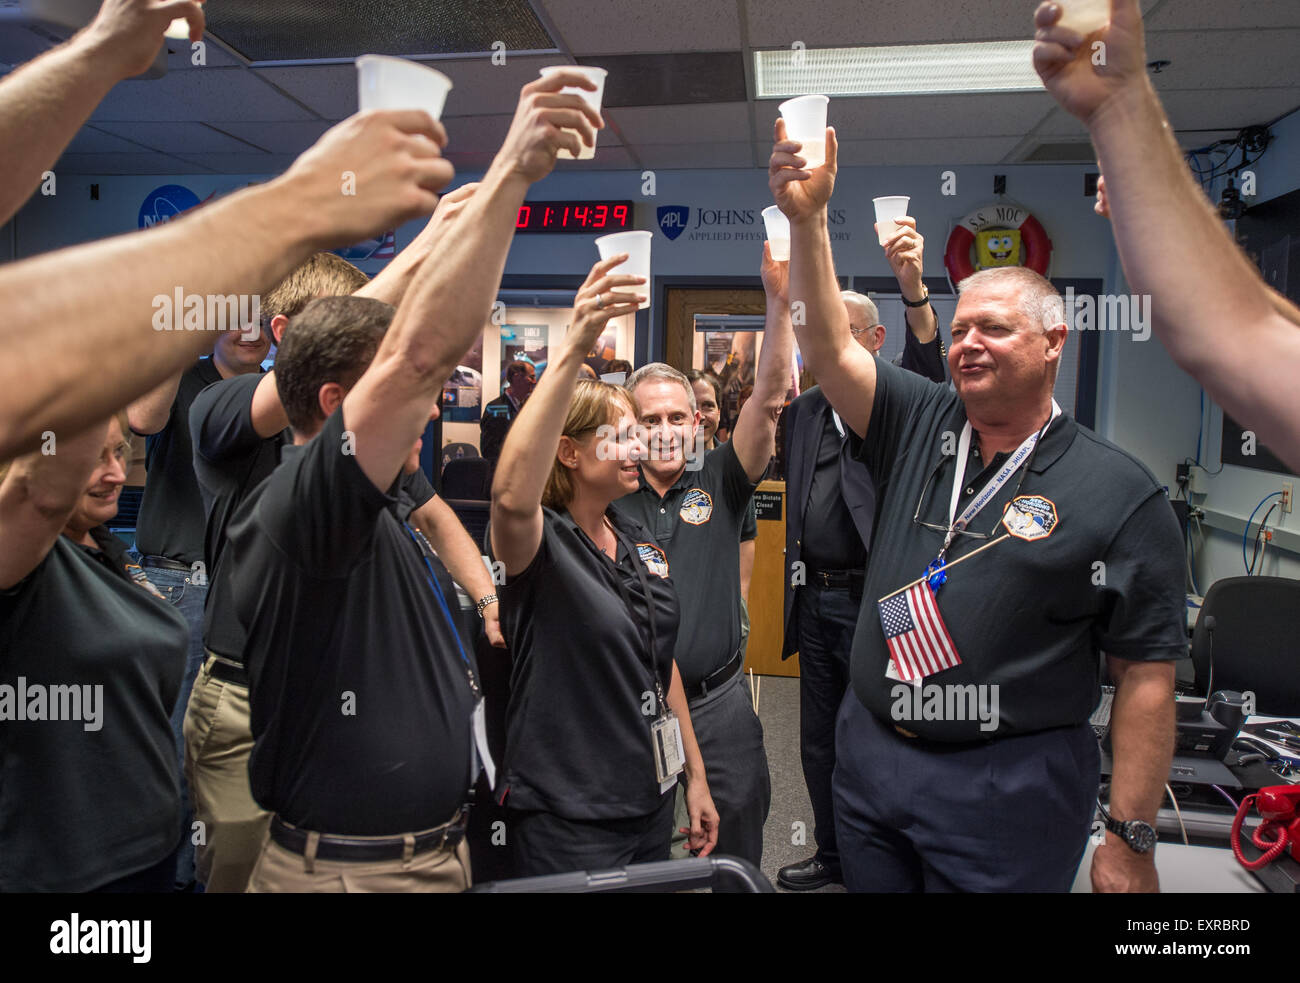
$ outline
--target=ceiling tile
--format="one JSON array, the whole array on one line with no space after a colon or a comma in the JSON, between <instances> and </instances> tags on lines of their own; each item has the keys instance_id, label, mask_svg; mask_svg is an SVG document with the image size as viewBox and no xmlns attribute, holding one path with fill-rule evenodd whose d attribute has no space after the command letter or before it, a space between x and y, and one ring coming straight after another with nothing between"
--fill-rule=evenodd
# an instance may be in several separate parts
<instances>
[{"instance_id":1,"label":"ceiling tile","mask_svg":"<svg viewBox=\"0 0 1300 983\"><path fill-rule=\"evenodd\" d=\"M941 137L926 139L879 139L846 141L840 144L839 166L872 166L993 164L1001 162L1019 143L1019 137L978 138L955 138ZM771 145L755 144L756 150L761 152L760 160L765 162L771 154Z\"/></svg>"},{"instance_id":2,"label":"ceiling tile","mask_svg":"<svg viewBox=\"0 0 1300 983\"><path fill-rule=\"evenodd\" d=\"M514 113L522 86L537 78L540 67L563 63L561 56L509 57L504 65L495 65L487 58L430 61L425 63L447 75L454 83L444 108L444 118L490 114ZM259 68L256 73L326 119L340 120L357 112L357 74L353 64L326 65Z\"/></svg>"},{"instance_id":3,"label":"ceiling tile","mask_svg":"<svg viewBox=\"0 0 1300 983\"><path fill-rule=\"evenodd\" d=\"M208 169L166 154L140 152L134 153L64 154L55 166L56 173L77 174L111 174L130 175L175 174L191 172L205 173Z\"/></svg>"},{"instance_id":4,"label":"ceiling tile","mask_svg":"<svg viewBox=\"0 0 1300 983\"><path fill-rule=\"evenodd\" d=\"M747 142L716 142L665 144L637 144L635 149L644 167L662 169L721 168L749 168L755 166L753 143Z\"/></svg>"},{"instance_id":5,"label":"ceiling tile","mask_svg":"<svg viewBox=\"0 0 1300 983\"><path fill-rule=\"evenodd\" d=\"M556 41L565 45L576 56L630 53L703 51L741 48L742 41L736 0L645 0L611 3L588 0L543 0L540 5L560 36Z\"/></svg>"},{"instance_id":6,"label":"ceiling tile","mask_svg":"<svg viewBox=\"0 0 1300 983\"><path fill-rule=\"evenodd\" d=\"M225 121L215 120L209 125L268 152L296 155L305 150L318 140L332 124L327 121L291 121L273 122Z\"/></svg>"},{"instance_id":7,"label":"ceiling tile","mask_svg":"<svg viewBox=\"0 0 1300 983\"><path fill-rule=\"evenodd\" d=\"M1229 31L1153 32L1147 35L1147 58L1169 60L1172 64L1153 77L1158 89L1219 88L1243 88L1255 86L1280 86L1300 84L1300 29L1280 29L1264 31Z\"/></svg>"},{"instance_id":8,"label":"ceiling tile","mask_svg":"<svg viewBox=\"0 0 1300 983\"><path fill-rule=\"evenodd\" d=\"M129 140L89 125L86 125L78 132L66 149L68 154L138 153L145 149Z\"/></svg>"},{"instance_id":9,"label":"ceiling tile","mask_svg":"<svg viewBox=\"0 0 1300 983\"><path fill-rule=\"evenodd\" d=\"M752 137L750 130L749 104L744 102L737 103L642 107L627 107L609 110L608 117L619 127L626 142L634 144L672 144L696 142L749 142Z\"/></svg>"},{"instance_id":10,"label":"ceiling tile","mask_svg":"<svg viewBox=\"0 0 1300 983\"><path fill-rule=\"evenodd\" d=\"M245 120L266 121L311 119L310 113L278 93L253 74L242 68L209 68L204 70L170 73L162 79L123 82L114 87L93 115L92 121L192 121L228 117L234 112Z\"/></svg>"},{"instance_id":11,"label":"ceiling tile","mask_svg":"<svg viewBox=\"0 0 1300 983\"><path fill-rule=\"evenodd\" d=\"M245 153L215 153L198 155L178 154L181 159L190 163L204 166L220 173L230 174L275 175L287 169L295 160L294 155L277 155L249 152Z\"/></svg>"},{"instance_id":12,"label":"ceiling tile","mask_svg":"<svg viewBox=\"0 0 1300 983\"><path fill-rule=\"evenodd\" d=\"M1293 0L1250 0L1246 3L1226 3L1221 0L1173 0L1164 4L1147 19L1148 30L1281 28L1288 27L1300 27L1300 4Z\"/></svg>"},{"instance_id":13,"label":"ceiling tile","mask_svg":"<svg viewBox=\"0 0 1300 983\"><path fill-rule=\"evenodd\" d=\"M992 93L957 95L865 97L832 99L828 108L828 121L841 140L945 136L976 137L1022 135L1042 120L1056 104L1046 92ZM777 100L764 100L757 103L756 130L765 135L779 115Z\"/></svg>"},{"instance_id":14,"label":"ceiling tile","mask_svg":"<svg viewBox=\"0 0 1300 983\"><path fill-rule=\"evenodd\" d=\"M1266 123L1300 106L1300 87L1270 89L1234 89L1218 91L1202 90L1165 91L1159 94L1172 125L1178 130L1238 129L1248 125Z\"/></svg>"},{"instance_id":15,"label":"ceiling tile","mask_svg":"<svg viewBox=\"0 0 1300 983\"><path fill-rule=\"evenodd\" d=\"M235 138L197 122L118 122L106 121L96 124L99 129L155 150L172 153L201 154L211 152L247 152L254 149Z\"/></svg>"}]
</instances>

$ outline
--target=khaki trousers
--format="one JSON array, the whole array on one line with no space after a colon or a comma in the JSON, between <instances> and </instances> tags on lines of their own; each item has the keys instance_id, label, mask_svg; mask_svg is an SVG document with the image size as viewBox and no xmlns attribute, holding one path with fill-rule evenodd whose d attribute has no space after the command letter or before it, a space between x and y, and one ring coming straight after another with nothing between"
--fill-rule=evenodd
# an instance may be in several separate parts
<instances>
[{"instance_id":1,"label":"khaki trousers","mask_svg":"<svg viewBox=\"0 0 1300 983\"><path fill-rule=\"evenodd\" d=\"M196 819L200 824L196 846L196 875L210 893L243 893L264 841L271 816L253 800L249 782L248 766L252 745L248 688L216 678L211 671L216 659L210 652L190 694L183 727L186 753L185 768Z\"/></svg>"},{"instance_id":2,"label":"khaki trousers","mask_svg":"<svg viewBox=\"0 0 1300 983\"><path fill-rule=\"evenodd\" d=\"M466 890L471 886L470 859L467 841L462 840L456 848L431 849L412 856L409 860L397 859L373 862L322 860L314 856L315 834L309 834L306 854L300 855L284 848L272 840L268 828L261 853L247 887L247 893L379 893L422 892L453 893Z\"/></svg>"}]
</instances>

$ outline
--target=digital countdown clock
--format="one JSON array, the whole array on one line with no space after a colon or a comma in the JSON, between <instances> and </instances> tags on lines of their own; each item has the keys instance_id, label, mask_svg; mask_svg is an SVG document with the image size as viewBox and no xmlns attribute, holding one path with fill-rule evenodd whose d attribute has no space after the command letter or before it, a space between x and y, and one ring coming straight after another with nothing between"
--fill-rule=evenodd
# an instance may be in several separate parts
<instances>
[{"instance_id":1,"label":"digital countdown clock","mask_svg":"<svg viewBox=\"0 0 1300 983\"><path fill-rule=\"evenodd\" d=\"M526 202L519 208L515 231L520 234L543 233L568 234L601 234L633 230L633 201L546 201Z\"/></svg>"}]
</instances>

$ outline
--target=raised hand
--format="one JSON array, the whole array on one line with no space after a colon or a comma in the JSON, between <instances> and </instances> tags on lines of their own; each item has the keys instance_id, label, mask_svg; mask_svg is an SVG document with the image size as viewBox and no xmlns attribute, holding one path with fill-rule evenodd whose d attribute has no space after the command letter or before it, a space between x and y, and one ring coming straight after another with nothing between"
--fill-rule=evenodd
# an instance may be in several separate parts
<instances>
[{"instance_id":1,"label":"raised hand","mask_svg":"<svg viewBox=\"0 0 1300 983\"><path fill-rule=\"evenodd\" d=\"M761 277L765 292L768 297L776 300L783 305L788 306L789 302L789 261L775 261L771 255L770 243L765 242L761 270Z\"/></svg>"},{"instance_id":2,"label":"raised hand","mask_svg":"<svg viewBox=\"0 0 1300 983\"><path fill-rule=\"evenodd\" d=\"M580 95L560 93L561 88L577 87L594 91L597 87L585 75L575 70L551 73L522 87L515 115L505 141L493 165L505 166L531 183L544 178L553 168L559 148L563 147L578 156L582 145L595 146L596 130L604 126L601 116Z\"/></svg>"},{"instance_id":3,"label":"raised hand","mask_svg":"<svg viewBox=\"0 0 1300 983\"><path fill-rule=\"evenodd\" d=\"M1060 5L1050 2L1041 3L1035 14L1036 42L1033 51L1034 65L1045 87L1062 107L1088 125L1098 113L1119 94L1132 87L1148 85L1143 27L1138 0L1111 0L1110 22L1101 30L1086 36L1057 24L1061 14Z\"/></svg>"},{"instance_id":4,"label":"raised hand","mask_svg":"<svg viewBox=\"0 0 1300 983\"><path fill-rule=\"evenodd\" d=\"M769 163L769 184L775 203L792 222L810 217L826 206L833 192L837 166L837 143L834 128L828 127L826 131L826 161L822 166L809 170L801 169L805 161L798 153L800 146L799 142L786 139L785 119L777 118L774 130L774 147Z\"/></svg>"},{"instance_id":5,"label":"raised hand","mask_svg":"<svg viewBox=\"0 0 1300 983\"><path fill-rule=\"evenodd\" d=\"M372 111L352 116L332 128L280 178L302 204L300 213L317 227L313 233L321 248L352 243L432 212L439 199L437 193L454 178L454 167L440 155L447 141L444 127L421 110Z\"/></svg>"},{"instance_id":6,"label":"raised hand","mask_svg":"<svg viewBox=\"0 0 1300 983\"><path fill-rule=\"evenodd\" d=\"M190 24L190 41L200 41L206 25L201 0L105 0L99 12L77 40L95 51L97 57L112 65L119 78L126 78L143 73L151 66L163 43L164 33L174 19L185 18Z\"/></svg>"},{"instance_id":7,"label":"raised hand","mask_svg":"<svg viewBox=\"0 0 1300 983\"><path fill-rule=\"evenodd\" d=\"M886 242L884 246L886 257L895 276L906 297L918 298L922 291L924 238L917 229L915 218L905 216L894 220L899 228Z\"/></svg>"},{"instance_id":8,"label":"raised hand","mask_svg":"<svg viewBox=\"0 0 1300 983\"><path fill-rule=\"evenodd\" d=\"M646 282L644 277L623 274L610 276L609 271L627 260L628 254L620 254L598 261L591 269L583 285L576 295L572 326L565 342L585 353L589 351L609 320L615 317L635 313L645 295L637 293L615 292L615 288L636 286Z\"/></svg>"}]
</instances>

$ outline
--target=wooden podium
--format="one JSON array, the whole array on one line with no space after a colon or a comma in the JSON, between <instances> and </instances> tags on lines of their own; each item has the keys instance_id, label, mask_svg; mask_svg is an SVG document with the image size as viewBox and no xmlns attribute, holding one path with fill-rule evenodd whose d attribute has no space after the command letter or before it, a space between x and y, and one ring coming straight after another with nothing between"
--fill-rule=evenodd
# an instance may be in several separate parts
<instances>
[{"instance_id":1,"label":"wooden podium","mask_svg":"<svg viewBox=\"0 0 1300 983\"><path fill-rule=\"evenodd\" d=\"M785 530L786 483L782 480L768 480L760 483L755 493L758 535L756 542L756 555L748 602L750 628L745 661L746 670L752 668L755 674L795 677L799 676L798 655L782 662L781 653L784 632Z\"/></svg>"}]
</instances>

